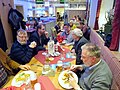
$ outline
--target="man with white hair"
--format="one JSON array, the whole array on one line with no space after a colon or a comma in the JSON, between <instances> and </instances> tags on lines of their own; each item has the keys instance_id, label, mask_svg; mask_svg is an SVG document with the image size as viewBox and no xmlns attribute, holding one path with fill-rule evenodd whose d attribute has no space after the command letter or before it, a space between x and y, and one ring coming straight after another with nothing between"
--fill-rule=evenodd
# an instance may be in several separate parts
<instances>
[{"instance_id":1,"label":"man with white hair","mask_svg":"<svg viewBox=\"0 0 120 90\"><path fill-rule=\"evenodd\" d=\"M79 80L79 84L77 84L77 83L73 77L71 77L69 78L70 84L75 90L111 90L112 80L112 74L110 69L106 62L100 58L101 51L99 47L96 45L92 43L88 43L86 44L81 47L82 49L81 58L84 64L85 65L75 65L71 66L71 70L73 70L78 69L82 71L83 69L84 71L84 72L81 76Z\"/></svg>"},{"instance_id":2,"label":"man with white hair","mask_svg":"<svg viewBox=\"0 0 120 90\"><path fill-rule=\"evenodd\" d=\"M88 43L88 40L85 38L84 37L82 31L78 28L74 29L72 32L72 36L75 41L73 47L71 51L74 53L76 53L76 65L84 64L83 63L81 59L80 60L81 56L81 46L85 44L86 43Z\"/></svg>"}]
</instances>

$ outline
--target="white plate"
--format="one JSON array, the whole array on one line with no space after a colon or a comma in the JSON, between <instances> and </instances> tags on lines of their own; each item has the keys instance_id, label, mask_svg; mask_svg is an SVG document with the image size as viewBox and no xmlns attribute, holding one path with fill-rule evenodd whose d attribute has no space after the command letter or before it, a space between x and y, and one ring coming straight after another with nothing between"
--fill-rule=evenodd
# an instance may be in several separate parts
<instances>
[{"instance_id":1,"label":"white plate","mask_svg":"<svg viewBox=\"0 0 120 90\"><path fill-rule=\"evenodd\" d=\"M65 73L71 73L75 79L78 84L78 78L76 74L74 72L70 71L68 72L68 70L64 70L66 71L61 72L58 78L58 81L61 86L66 89L72 89L74 87L70 86L70 84L69 83L65 83L65 80L63 80L64 76Z\"/></svg>"},{"instance_id":2,"label":"white plate","mask_svg":"<svg viewBox=\"0 0 120 90\"><path fill-rule=\"evenodd\" d=\"M25 83L26 83L26 81L28 79L31 80L36 80L37 78L36 74L32 71L28 70L30 71L24 71L16 75L13 79L11 85L14 86L19 87ZM25 78L26 80L22 80L17 81L15 80L21 77L23 77L24 78L26 74L29 75L27 78L27 79Z\"/></svg>"}]
</instances>

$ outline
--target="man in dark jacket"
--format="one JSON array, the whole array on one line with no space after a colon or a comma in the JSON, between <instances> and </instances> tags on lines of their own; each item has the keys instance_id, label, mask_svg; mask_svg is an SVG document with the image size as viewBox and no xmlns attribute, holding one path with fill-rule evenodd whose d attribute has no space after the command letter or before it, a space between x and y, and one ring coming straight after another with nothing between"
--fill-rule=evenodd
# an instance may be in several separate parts
<instances>
[{"instance_id":1,"label":"man in dark jacket","mask_svg":"<svg viewBox=\"0 0 120 90\"><path fill-rule=\"evenodd\" d=\"M19 30L17 33L17 41L14 42L16 43L13 43L10 54L11 59L12 59L20 64L25 64L29 62L33 56L33 48L37 47L36 46L36 42L34 41L30 43L29 44L28 39L27 32L24 30Z\"/></svg>"},{"instance_id":2,"label":"man in dark jacket","mask_svg":"<svg viewBox=\"0 0 120 90\"><path fill-rule=\"evenodd\" d=\"M72 35L72 36L75 41L74 45L72 49L72 52L76 53L76 65L84 64L83 63L81 59L81 51L82 53L81 46L84 45L86 43L88 43L88 41L83 35L82 31L79 29L77 28L73 30Z\"/></svg>"},{"instance_id":3,"label":"man in dark jacket","mask_svg":"<svg viewBox=\"0 0 120 90\"><path fill-rule=\"evenodd\" d=\"M45 31L45 29L44 25L40 24L42 25L37 26L37 31L33 32L30 37L29 39L31 42L34 41L38 44L37 45L35 49L34 50L34 54L35 56L38 52L38 51L42 50L46 50L44 46L44 45L48 45L47 44L50 39L48 36L48 32Z\"/></svg>"}]
</instances>

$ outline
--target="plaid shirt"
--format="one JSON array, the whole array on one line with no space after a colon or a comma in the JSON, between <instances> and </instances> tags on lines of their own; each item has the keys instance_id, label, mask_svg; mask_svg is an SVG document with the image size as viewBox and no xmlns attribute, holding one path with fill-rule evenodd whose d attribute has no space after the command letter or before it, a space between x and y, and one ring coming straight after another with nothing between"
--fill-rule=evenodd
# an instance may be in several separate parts
<instances>
[{"instance_id":1,"label":"plaid shirt","mask_svg":"<svg viewBox=\"0 0 120 90\"><path fill-rule=\"evenodd\" d=\"M5 69L1 63L0 61L0 88L5 84L7 80L7 76L8 76L6 71L5 70Z\"/></svg>"}]
</instances>

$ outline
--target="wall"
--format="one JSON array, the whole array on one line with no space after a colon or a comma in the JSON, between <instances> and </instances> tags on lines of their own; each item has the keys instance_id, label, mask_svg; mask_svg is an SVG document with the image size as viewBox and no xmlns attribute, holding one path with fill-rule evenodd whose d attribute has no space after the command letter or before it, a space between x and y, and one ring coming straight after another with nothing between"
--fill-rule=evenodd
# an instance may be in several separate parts
<instances>
[{"instance_id":1,"label":"wall","mask_svg":"<svg viewBox=\"0 0 120 90\"><path fill-rule=\"evenodd\" d=\"M0 16L3 26L4 30L7 43L8 49L12 44L13 40L12 35L12 31L9 24L8 23L8 13L10 9L9 5L8 5L9 3L12 7L14 3L14 0L0 0ZM4 7L2 4L3 2L5 5Z\"/></svg>"},{"instance_id":2,"label":"wall","mask_svg":"<svg viewBox=\"0 0 120 90\"><path fill-rule=\"evenodd\" d=\"M106 22L107 24L106 18L105 20L105 15L111 8L112 10L114 0L108 0L110 1L104 0L102 0L102 2L101 6L99 19L98 24L99 22L99 27L102 27Z\"/></svg>"},{"instance_id":3,"label":"wall","mask_svg":"<svg viewBox=\"0 0 120 90\"><path fill-rule=\"evenodd\" d=\"M64 12L64 7L56 7L56 11L55 14L56 16L58 11L62 17Z\"/></svg>"},{"instance_id":4,"label":"wall","mask_svg":"<svg viewBox=\"0 0 120 90\"><path fill-rule=\"evenodd\" d=\"M98 0L91 0L90 5L90 12L89 17L88 26L91 26L89 27L94 28L95 20L96 16L97 6Z\"/></svg>"},{"instance_id":5,"label":"wall","mask_svg":"<svg viewBox=\"0 0 120 90\"><path fill-rule=\"evenodd\" d=\"M32 7L35 7L35 3L23 1L18 0L14 0L14 8L16 8L16 6L23 6L23 13L25 14L23 14L25 21L28 15L30 16L33 16L33 12L29 9L32 9Z\"/></svg>"}]
</instances>

